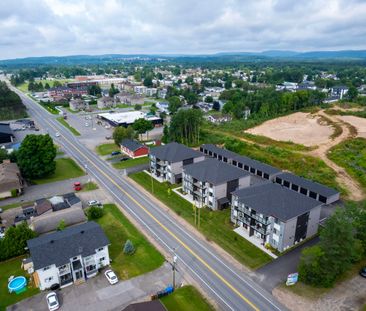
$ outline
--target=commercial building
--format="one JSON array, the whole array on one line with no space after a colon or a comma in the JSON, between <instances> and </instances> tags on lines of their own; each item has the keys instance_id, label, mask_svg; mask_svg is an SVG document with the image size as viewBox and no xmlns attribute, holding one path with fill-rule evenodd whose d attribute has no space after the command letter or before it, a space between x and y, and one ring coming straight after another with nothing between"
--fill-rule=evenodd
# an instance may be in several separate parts
<instances>
[{"instance_id":1,"label":"commercial building","mask_svg":"<svg viewBox=\"0 0 366 311\"><path fill-rule=\"evenodd\" d=\"M188 194L191 200L196 201L201 206L207 206L213 210L222 209L229 206L231 199L231 193L235 190L250 186L250 174L229 164L212 159L207 159L193 164L187 165L183 167L183 192Z\"/></svg>"},{"instance_id":2,"label":"commercial building","mask_svg":"<svg viewBox=\"0 0 366 311\"><path fill-rule=\"evenodd\" d=\"M99 269L110 264L108 247L110 242L100 226L94 222L87 222L87 223L67 228L63 230L41 236L27 241L27 245L30 253L30 259L27 265L36 286L43 290L48 289L55 284L64 287L74 283L79 284L83 282L87 279L96 275Z\"/></svg>"},{"instance_id":3,"label":"commercial building","mask_svg":"<svg viewBox=\"0 0 366 311\"><path fill-rule=\"evenodd\" d=\"M120 145L121 149L121 152L127 155L132 158L135 158L147 156L149 152L149 148L145 145L142 144L135 140L127 139L125 139L121 141Z\"/></svg>"},{"instance_id":4,"label":"commercial building","mask_svg":"<svg viewBox=\"0 0 366 311\"><path fill-rule=\"evenodd\" d=\"M206 158L201 153L176 142L172 142L162 146L156 147L150 150L149 159L150 157L150 172L156 177L163 181L167 181L173 184L182 182L182 175L184 166L202 161Z\"/></svg>"},{"instance_id":5,"label":"commercial building","mask_svg":"<svg viewBox=\"0 0 366 311\"><path fill-rule=\"evenodd\" d=\"M231 221L244 229L249 238L254 237L260 241L262 245L270 244L269 245L281 252L314 235L317 233L322 203L311 198L304 196L276 183L269 182L267 183L237 190L232 193L231 214Z\"/></svg>"},{"instance_id":6,"label":"commercial building","mask_svg":"<svg viewBox=\"0 0 366 311\"><path fill-rule=\"evenodd\" d=\"M143 118L152 122L154 126L161 126L163 123L163 119L160 118L155 116L148 116L144 113L140 111L128 111L130 112L112 113L104 113L98 114L98 116L97 117L106 121L111 125L114 126L122 126L126 127L133 124L136 120Z\"/></svg>"}]
</instances>

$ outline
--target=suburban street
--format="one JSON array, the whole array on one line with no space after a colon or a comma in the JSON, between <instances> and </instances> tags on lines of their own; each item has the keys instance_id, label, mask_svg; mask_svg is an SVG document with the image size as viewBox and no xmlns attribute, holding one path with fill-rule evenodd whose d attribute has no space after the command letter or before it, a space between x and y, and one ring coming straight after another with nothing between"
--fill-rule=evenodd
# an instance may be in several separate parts
<instances>
[{"instance_id":1,"label":"suburban street","mask_svg":"<svg viewBox=\"0 0 366 311\"><path fill-rule=\"evenodd\" d=\"M77 161L119 204L122 209L129 214L165 249L171 253L175 252L178 258L178 266L185 270L217 303L222 310L284 310L285 308L275 301L270 293L263 288L248 275L232 267L231 263L218 254L208 242L189 233L167 213L154 203L152 199L130 184L128 178L118 173L89 149L67 129L56 120L56 116L50 114L35 102L16 89L11 87L22 99L29 111L30 116L46 131L51 135L56 143L62 146L63 150ZM60 133L60 137L55 136L56 131Z\"/></svg>"}]
</instances>

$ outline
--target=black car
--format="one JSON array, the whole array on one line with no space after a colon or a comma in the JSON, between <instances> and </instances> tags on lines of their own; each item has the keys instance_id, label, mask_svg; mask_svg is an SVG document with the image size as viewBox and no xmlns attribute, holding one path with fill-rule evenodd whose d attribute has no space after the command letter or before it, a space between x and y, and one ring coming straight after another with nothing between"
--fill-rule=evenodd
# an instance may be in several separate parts
<instances>
[{"instance_id":1,"label":"black car","mask_svg":"<svg viewBox=\"0 0 366 311\"><path fill-rule=\"evenodd\" d=\"M359 273L360 275L361 276L365 278L366 278L366 266L362 268Z\"/></svg>"},{"instance_id":2,"label":"black car","mask_svg":"<svg viewBox=\"0 0 366 311\"><path fill-rule=\"evenodd\" d=\"M122 161L130 160L129 159L129 157L123 157L119 160Z\"/></svg>"}]
</instances>

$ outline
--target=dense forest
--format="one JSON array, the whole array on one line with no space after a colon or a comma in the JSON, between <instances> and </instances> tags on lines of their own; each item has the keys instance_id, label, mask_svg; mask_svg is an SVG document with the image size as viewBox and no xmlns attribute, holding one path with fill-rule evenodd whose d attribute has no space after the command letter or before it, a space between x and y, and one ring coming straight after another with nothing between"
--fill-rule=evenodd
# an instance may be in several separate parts
<instances>
[{"instance_id":1,"label":"dense forest","mask_svg":"<svg viewBox=\"0 0 366 311\"><path fill-rule=\"evenodd\" d=\"M8 88L5 82L0 82L0 120L11 120L25 117L27 115L26 108L23 104L19 96Z\"/></svg>"}]
</instances>

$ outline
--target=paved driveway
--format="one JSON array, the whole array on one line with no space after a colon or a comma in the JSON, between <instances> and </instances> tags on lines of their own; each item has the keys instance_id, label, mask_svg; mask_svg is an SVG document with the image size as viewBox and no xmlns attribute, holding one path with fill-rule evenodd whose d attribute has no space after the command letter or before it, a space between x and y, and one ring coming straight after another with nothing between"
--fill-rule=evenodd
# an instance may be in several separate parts
<instances>
[{"instance_id":1,"label":"paved driveway","mask_svg":"<svg viewBox=\"0 0 366 311\"><path fill-rule=\"evenodd\" d=\"M78 286L74 285L65 288L57 292L61 305L60 311L118 311L122 310L131 303L149 299L152 294L167 287L172 281L172 274L170 265L166 263L160 268L150 273L110 286L103 274L97 276ZM48 311L45 297L48 292L43 292L35 296L8 307L7 311L23 310L32 311ZM181 275L177 274L178 283L182 282Z\"/></svg>"}]
</instances>

